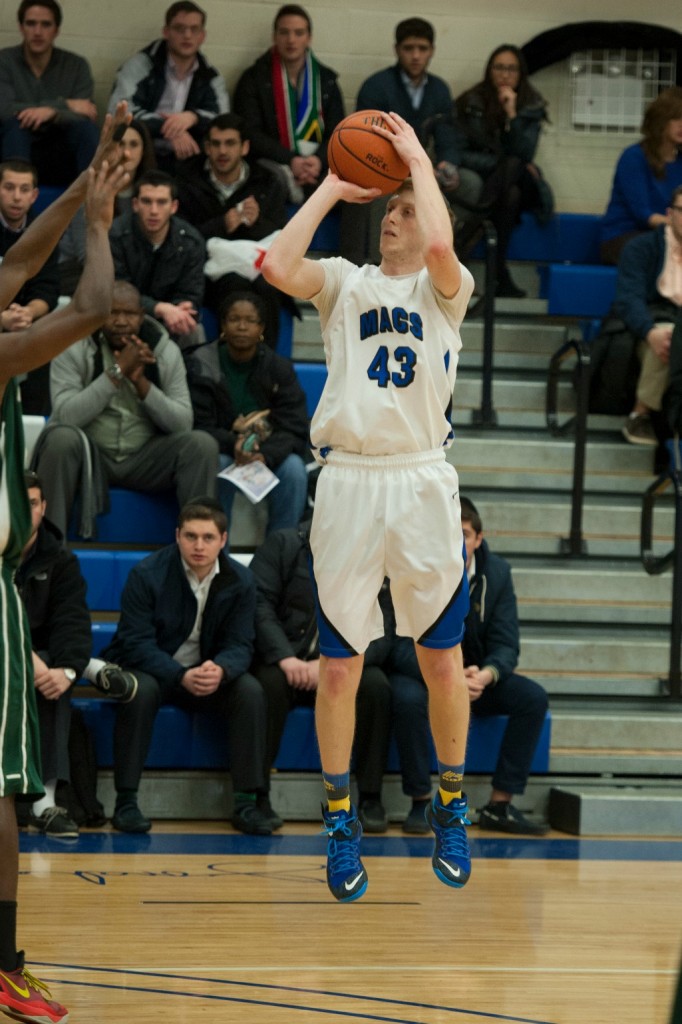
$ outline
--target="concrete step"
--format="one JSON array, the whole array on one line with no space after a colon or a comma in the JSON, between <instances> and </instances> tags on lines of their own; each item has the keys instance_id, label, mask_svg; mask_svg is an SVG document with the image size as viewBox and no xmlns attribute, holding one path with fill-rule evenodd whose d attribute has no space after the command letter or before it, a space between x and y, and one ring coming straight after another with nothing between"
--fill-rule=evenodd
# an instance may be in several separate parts
<instances>
[{"instance_id":1,"label":"concrete step","mask_svg":"<svg viewBox=\"0 0 682 1024\"><path fill-rule=\"evenodd\" d=\"M597 561L576 561L521 559L517 556L512 559L514 581L521 621L540 622L605 623L666 626L670 623L672 574L648 576L640 563Z\"/></svg>"},{"instance_id":2,"label":"concrete step","mask_svg":"<svg viewBox=\"0 0 682 1024\"><path fill-rule=\"evenodd\" d=\"M618 787L612 786L587 789L575 786L553 786L549 795L549 821L554 828L577 835L662 835L679 836L682 832L682 794L663 788L647 785L642 787L628 786Z\"/></svg>"},{"instance_id":3,"label":"concrete step","mask_svg":"<svg viewBox=\"0 0 682 1024\"><path fill-rule=\"evenodd\" d=\"M496 552L510 556L519 554L554 555L560 553L560 541L569 535L571 520L571 500L569 494L505 492L462 486L462 491L472 498L481 514L486 538ZM640 549L641 494L629 495L587 496L583 511L583 534L589 555L638 558ZM657 504L654 522L654 552L663 555L672 548L674 517L673 500L671 494Z\"/></svg>"},{"instance_id":4,"label":"concrete step","mask_svg":"<svg viewBox=\"0 0 682 1024\"><path fill-rule=\"evenodd\" d=\"M572 441L543 434L517 431L483 431L475 429L460 428L446 457L458 468L462 490L466 492L478 488L511 488L515 490L571 491L573 478L574 445ZM585 489L594 493L642 493L653 479L654 456L652 449L602 439L602 435L596 435L587 440Z\"/></svg>"},{"instance_id":5,"label":"concrete step","mask_svg":"<svg viewBox=\"0 0 682 1024\"><path fill-rule=\"evenodd\" d=\"M567 748L621 751L630 751L634 749L671 753L682 760L682 709L670 704L660 711L589 710L580 710L552 708L552 750L556 751Z\"/></svg>"}]
</instances>

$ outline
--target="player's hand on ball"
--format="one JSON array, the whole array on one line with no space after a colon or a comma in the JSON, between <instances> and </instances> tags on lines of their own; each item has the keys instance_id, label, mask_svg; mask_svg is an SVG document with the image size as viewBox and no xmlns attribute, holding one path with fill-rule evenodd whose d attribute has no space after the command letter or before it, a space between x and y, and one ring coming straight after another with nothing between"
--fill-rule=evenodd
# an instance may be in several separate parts
<instances>
[{"instance_id":1,"label":"player's hand on ball","mask_svg":"<svg viewBox=\"0 0 682 1024\"><path fill-rule=\"evenodd\" d=\"M325 180L332 189L333 187L338 199L352 203L366 203L370 202L382 194L380 188L365 188L343 180L330 171Z\"/></svg>"},{"instance_id":2,"label":"player's hand on ball","mask_svg":"<svg viewBox=\"0 0 682 1024\"><path fill-rule=\"evenodd\" d=\"M384 114L384 119L388 127L384 127L376 124L372 125L372 130L376 133L391 141L394 148L405 164L409 165L411 160L428 157L419 141L413 127L398 114L392 112Z\"/></svg>"}]
</instances>

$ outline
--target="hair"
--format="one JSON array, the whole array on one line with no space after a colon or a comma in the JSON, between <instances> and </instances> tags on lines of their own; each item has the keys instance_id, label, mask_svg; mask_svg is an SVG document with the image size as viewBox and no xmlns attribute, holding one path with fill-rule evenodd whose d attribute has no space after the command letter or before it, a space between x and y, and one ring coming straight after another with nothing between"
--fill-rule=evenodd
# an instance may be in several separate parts
<instances>
[{"instance_id":1,"label":"hair","mask_svg":"<svg viewBox=\"0 0 682 1024\"><path fill-rule=\"evenodd\" d=\"M37 473L31 470L26 470L24 473L24 480L27 491L30 489L38 489L41 497L41 501L44 500L44 495L42 482Z\"/></svg>"},{"instance_id":2,"label":"hair","mask_svg":"<svg viewBox=\"0 0 682 1024\"><path fill-rule=\"evenodd\" d=\"M209 520L213 522L221 535L226 533L228 528L227 517L221 504L212 496L204 495L192 499L180 509L177 523L178 529L182 529L183 525L189 520Z\"/></svg>"},{"instance_id":3,"label":"hair","mask_svg":"<svg viewBox=\"0 0 682 1024\"><path fill-rule=\"evenodd\" d=\"M156 187L166 186L170 189L172 199L177 199L177 184L175 179L170 175L163 171L156 169L152 169L140 175L135 182L133 188L133 195L135 198L139 197L140 188L145 185Z\"/></svg>"},{"instance_id":4,"label":"hair","mask_svg":"<svg viewBox=\"0 0 682 1024\"><path fill-rule=\"evenodd\" d=\"M191 0L178 0L167 9L165 16L165 26L168 27L176 16L181 13L199 14L202 19L202 26L206 25L206 12Z\"/></svg>"},{"instance_id":5,"label":"hair","mask_svg":"<svg viewBox=\"0 0 682 1024\"><path fill-rule=\"evenodd\" d=\"M219 323L221 327L230 310L235 303L242 301L251 303L257 311L261 323L265 324L267 316L267 308L264 299L254 291L250 291L246 290L234 291L229 293L222 302L219 309Z\"/></svg>"},{"instance_id":6,"label":"hair","mask_svg":"<svg viewBox=\"0 0 682 1024\"><path fill-rule=\"evenodd\" d=\"M27 160L20 158L10 158L0 163L0 180L1 182L6 171L22 174L29 174L32 176L34 188L38 186L38 173L34 164Z\"/></svg>"},{"instance_id":7,"label":"hair","mask_svg":"<svg viewBox=\"0 0 682 1024\"><path fill-rule=\"evenodd\" d=\"M113 284L112 291L112 296L116 293L128 293L129 297L137 302L141 312L144 312L141 300L141 294L138 288L132 282L121 279L116 279Z\"/></svg>"},{"instance_id":8,"label":"hair","mask_svg":"<svg viewBox=\"0 0 682 1024\"><path fill-rule=\"evenodd\" d=\"M301 6L297 4L285 4L278 9L273 22L273 31L277 30L280 19L287 16L297 16L303 18L306 22L309 33L312 34L312 22L310 17L306 10Z\"/></svg>"},{"instance_id":9,"label":"hair","mask_svg":"<svg viewBox=\"0 0 682 1024\"><path fill-rule=\"evenodd\" d=\"M63 16L61 6L54 0L21 0L17 13L17 19L19 24L23 24L27 11L30 7L37 6L43 7L49 10L52 14L57 28L61 26Z\"/></svg>"},{"instance_id":10,"label":"hair","mask_svg":"<svg viewBox=\"0 0 682 1024\"><path fill-rule=\"evenodd\" d=\"M661 153L666 127L671 120L682 118L682 87L674 86L662 91L646 110L643 119L641 129L643 137L641 143L647 162L656 178L663 179L665 175L665 161Z\"/></svg>"},{"instance_id":11,"label":"hair","mask_svg":"<svg viewBox=\"0 0 682 1024\"><path fill-rule=\"evenodd\" d=\"M246 121L240 115L230 112L228 113L222 113L213 118L209 124L204 139L207 139L212 129L216 129L222 131L232 129L238 132L241 138L242 142L246 141L250 138Z\"/></svg>"},{"instance_id":12,"label":"hair","mask_svg":"<svg viewBox=\"0 0 682 1024\"><path fill-rule=\"evenodd\" d=\"M434 44L435 36L435 32L432 24L425 20L418 17L412 17L399 22L395 29L395 43L398 47L407 37L413 37L421 39L426 39L430 45Z\"/></svg>"},{"instance_id":13,"label":"hair","mask_svg":"<svg viewBox=\"0 0 682 1024\"><path fill-rule=\"evenodd\" d=\"M135 172L135 182L144 174L150 171L157 169L156 155L153 140L148 128L142 121L134 119L126 127L134 130L140 136L142 143L142 158Z\"/></svg>"},{"instance_id":14,"label":"hair","mask_svg":"<svg viewBox=\"0 0 682 1024\"><path fill-rule=\"evenodd\" d=\"M467 497L460 494L461 520L470 524L476 534L480 534L483 530L483 524L479 513L473 502Z\"/></svg>"},{"instance_id":15,"label":"hair","mask_svg":"<svg viewBox=\"0 0 682 1024\"><path fill-rule=\"evenodd\" d=\"M515 89L518 99L518 109L540 98L538 92L533 88L528 80L528 70L525 58L521 50L513 44L504 43L500 45L491 53L485 66L484 77L478 88L482 89L484 106L484 118L490 129L494 131L502 127L506 120L506 115L498 97L498 92L492 80L492 67L499 55L504 52L512 52L519 65L519 77ZM456 102L457 109L463 111L466 107L468 93L464 93Z\"/></svg>"}]
</instances>

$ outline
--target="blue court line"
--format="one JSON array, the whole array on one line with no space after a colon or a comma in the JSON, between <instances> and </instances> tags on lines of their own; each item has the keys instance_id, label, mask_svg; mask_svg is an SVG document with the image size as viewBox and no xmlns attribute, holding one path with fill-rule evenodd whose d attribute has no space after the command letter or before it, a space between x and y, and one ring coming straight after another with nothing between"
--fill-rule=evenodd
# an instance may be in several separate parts
<instances>
[{"instance_id":1,"label":"blue court line","mask_svg":"<svg viewBox=\"0 0 682 1024\"><path fill-rule=\"evenodd\" d=\"M111 832L84 832L75 840L58 840L38 834L21 832L20 837L20 853L127 853L160 855L167 854L212 856L231 855L256 856L325 856L325 841L319 834L263 837L229 833L222 834L150 833L139 835ZM682 862L682 842L670 840L551 838L475 838L469 833L472 857L484 859L572 860L601 861ZM363 857L400 857L423 858L432 857L433 839L402 836L363 837Z\"/></svg>"},{"instance_id":2,"label":"blue court line","mask_svg":"<svg viewBox=\"0 0 682 1024\"><path fill-rule=\"evenodd\" d=\"M43 968L76 970L112 974L125 974L129 976L211 984L221 986L264 989L271 991L323 996L426 1010L435 1010L440 1013L459 1014L490 1020L503 1021L509 1024L553 1024L548 1021L475 1010L350 993L257 982L248 982L147 971L142 972L119 969L34 961L35 965ZM393 1024L425 1024L423 1022L350 1011L236 997L161 989L154 989L131 985L114 985L109 983L87 982L60 978L58 983L84 987L136 992L201 999L206 999L260 1006L291 1009Z\"/></svg>"}]
</instances>

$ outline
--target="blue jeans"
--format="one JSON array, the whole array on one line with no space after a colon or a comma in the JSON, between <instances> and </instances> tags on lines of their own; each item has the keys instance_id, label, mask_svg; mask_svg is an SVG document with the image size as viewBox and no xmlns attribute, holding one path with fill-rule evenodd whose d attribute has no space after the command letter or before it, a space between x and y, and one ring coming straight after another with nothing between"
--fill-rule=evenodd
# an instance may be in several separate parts
<instances>
[{"instance_id":1,"label":"blue jeans","mask_svg":"<svg viewBox=\"0 0 682 1024\"><path fill-rule=\"evenodd\" d=\"M3 159L19 158L31 161L33 144L39 137L45 144L51 140L55 146L65 146L73 152L77 171L80 172L88 166L94 155L99 140L99 130L93 122L85 118L58 125L49 125L39 134L27 129L22 128L16 117L10 117L2 123L2 151Z\"/></svg>"},{"instance_id":2,"label":"blue jeans","mask_svg":"<svg viewBox=\"0 0 682 1024\"><path fill-rule=\"evenodd\" d=\"M280 482L265 498L269 507L267 534L279 529L297 527L303 515L307 499L308 477L303 460L299 455L292 453L286 457L274 471ZM218 477L218 496L228 519L228 526L231 520L232 505L237 488L226 480ZM220 453L220 470L229 466L234 462L233 457Z\"/></svg>"}]
</instances>

